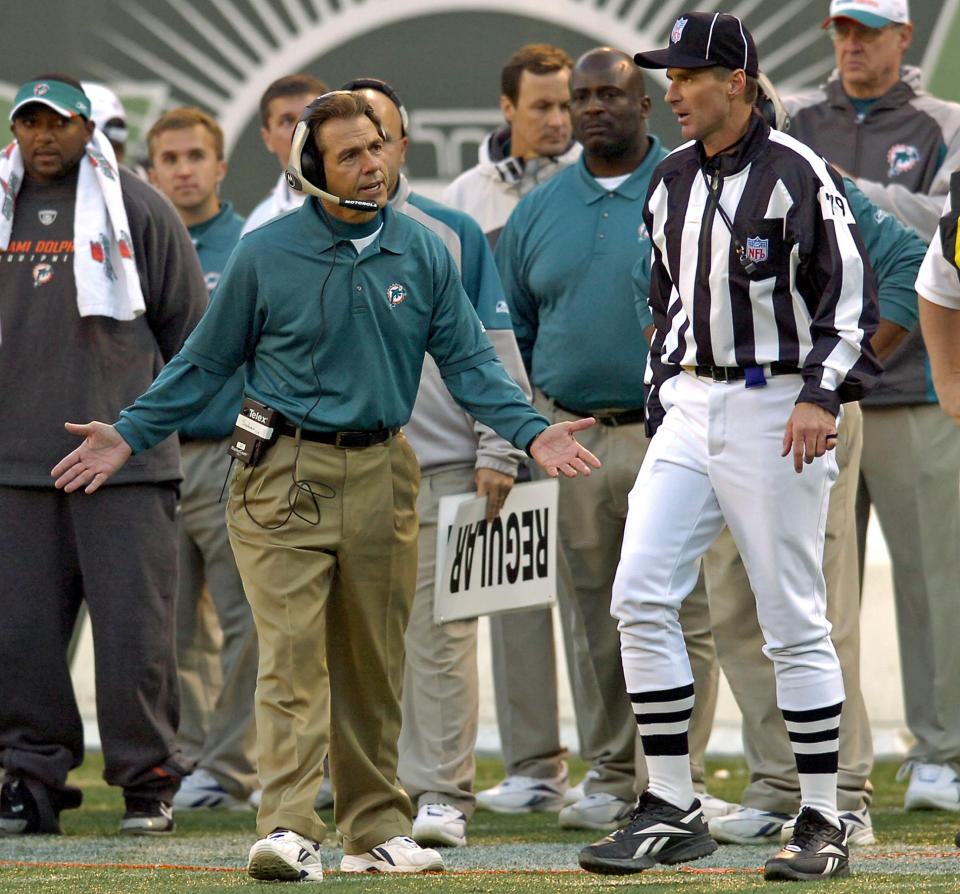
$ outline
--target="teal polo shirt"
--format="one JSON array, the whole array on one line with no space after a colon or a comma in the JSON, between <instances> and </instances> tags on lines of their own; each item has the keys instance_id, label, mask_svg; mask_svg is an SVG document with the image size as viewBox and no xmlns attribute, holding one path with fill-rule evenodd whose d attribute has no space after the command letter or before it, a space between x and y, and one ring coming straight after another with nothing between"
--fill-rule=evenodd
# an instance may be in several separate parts
<instances>
[{"instance_id":1,"label":"teal polo shirt","mask_svg":"<svg viewBox=\"0 0 960 894\"><path fill-rule=\"evenodd\" d=\"M243 225L244 219L235 213L232 202L221 202L219 212L213 217L204 222L187 228L201 263L208 292L212 294L218 283L229 257L239 240ZM198 415L180 429L181 435L194 440L220 439L231 435L242 403L244 376L243 370L238 370L224 385L218 393Z\"/></svg>"},{"instance_id":2,"label":"teal polo shirt","mask_svg":"<svg viewBox=\"0 0 960 894\"><path fill-rule=\"evenodd\" d=\"M282 412L292 423L314 431L367 430L403 425L410 418L425 353L431 353L449 390L465 410L522 449L547 425L506 373L462 287L455 264L438 237L413 220L388 208L367 224L349 225L330 217L312 197L298 211L275 220L248 234L234 251L203 319L151 388L132 407L123 411L116 428L136 452L147 448L195 414L236 370L246 364L245 394ZM383 222L378 237L359 254L350 240L371 234Z\"/></svg>"},{"instance_id":3,"label":"teal polo shirt","mask_svg":"<svg viewBox=\"0 0 960 894\"><path fill-rule=\"evenodd\" d=\"M567 407L582 410L643 407L644 403L643 374L648 350L634 300L633 268L641 257L650 253L650 242L642 214L650 176L667 153L657 138L653 136L646 157L628 179L612 191L604 189L588 171L583 158L529 193L516 207L500 237L495 252L519 347L534 386Z\"/></svg>"}]
</instances>

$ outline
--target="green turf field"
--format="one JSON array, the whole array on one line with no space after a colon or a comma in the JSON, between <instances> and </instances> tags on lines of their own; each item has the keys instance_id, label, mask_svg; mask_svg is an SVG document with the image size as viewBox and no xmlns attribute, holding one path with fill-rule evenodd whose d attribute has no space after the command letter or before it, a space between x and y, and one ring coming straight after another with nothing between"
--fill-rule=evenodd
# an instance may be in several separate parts
<instances>
[{"instance_id":1,"label":"green turf field","mask_svg":"<svg viewBox=\"0 0 960 894\"><path fill-rule=\"evenodd\" d=\"M115 832L122 810L121 794L101 781L101 756L92 753L73 779L86 791L84 807L63 814L64 836L0 837L0 894L45 891L79 894L169 894L242 888L249 891L277 891L278 883L254 883L244 872L247 851L255 839L253 813L177 814L177 834L164 838L122 838ZM468 847L444 851L448 872L425 876L357 876L338 873L340 853L331 837L323 852L326 891L442 892L446 894L592 892L627 890L695 892L753 891L766 887L759 870L772 846L721 846L713 856L684 867L660 868L624 878L601 877L579 871L576 859L579 848L599 835L558 829L553 813L509 817L478 811L468 827ZM872 814L878 844L852 852L852 878L821 883L817 887L839 892L960 891L960 856L953 843L960 815L934 811L905 814L901 807L905 784L895 782L897 764L881 763L873 776L876 790ZM713 761L708 766L710 791L721 798L737 800L747 778L742 760ZM489 758L479 760L478 787L488 787L501 777L502 763ZM577 780L585 770L584 763L572 761L572 777ZM332 828L332 813L322 814Z\"/></svg>"}]
</instances>

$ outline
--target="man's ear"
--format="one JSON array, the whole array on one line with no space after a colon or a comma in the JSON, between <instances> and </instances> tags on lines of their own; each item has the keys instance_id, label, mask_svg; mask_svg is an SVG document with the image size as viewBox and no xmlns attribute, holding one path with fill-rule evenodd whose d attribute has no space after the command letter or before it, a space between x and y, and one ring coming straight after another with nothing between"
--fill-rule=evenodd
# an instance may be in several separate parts
<instances>
[{"instance_id":1,"label":"man's ear","mask_svg":"<svg viewBox=\"0 0 960 894\"><path fill-rule=\"evenodd\" d=\"M95 122L88 119L85 123L87 132L85 143L89 144L93 137L93 134L96 128Z\"/></svg>"},{"instance_id":2,"label":"man's ear","mask_svg":"<svg viewBox=\"0 0 960 894\"><path fill-rule=\"evenodd\" d=\"M513 102L505 95L501 95L500 102L501 111L508 124L512 124L512 123L516 108Z\"/></svg>"}]
</instances>

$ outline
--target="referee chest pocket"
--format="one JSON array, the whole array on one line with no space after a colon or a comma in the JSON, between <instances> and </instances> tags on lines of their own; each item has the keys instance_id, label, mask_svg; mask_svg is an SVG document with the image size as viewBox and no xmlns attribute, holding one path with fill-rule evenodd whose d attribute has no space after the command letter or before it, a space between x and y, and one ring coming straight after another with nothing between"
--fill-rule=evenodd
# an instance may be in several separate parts
<instances>
[{"instance_id":1,"label":"referee chest pocket","mask_svg":"<svg viewBox=\"0 0 960 894\"><path fill-rule=\"evenodd\" d=\"M784 225L783 219L757 219L736 222L734 226L735 233L743 249L743 265L748 277L753 280L761 280L776 276L778 272L782 270L787 252L784 245L783 231Z\"/></svg>"}]
</instances>

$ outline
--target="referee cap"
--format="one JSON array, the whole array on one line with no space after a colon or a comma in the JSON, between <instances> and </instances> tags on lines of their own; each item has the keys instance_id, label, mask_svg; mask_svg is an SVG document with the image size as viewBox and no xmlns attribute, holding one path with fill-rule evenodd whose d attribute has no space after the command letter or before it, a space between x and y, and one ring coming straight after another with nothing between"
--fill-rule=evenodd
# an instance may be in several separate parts
<instances>
[{"instance_id":1,"label":"referee cap","mask_svg":"<svg viewBox=\"0 0 960 894\"><path fill-rule=\"evenodd\" d=\"M656 69L673 68L692 69L720 66L733 70L743 69L748 76L756 77L759 71L757 50L752 36L737 16L713 12L689 12L681 15L675 23L671 32L669 46L665 49L638 53L633 57L637 65L644 68Z\"/></svg>"}]
</instances>

